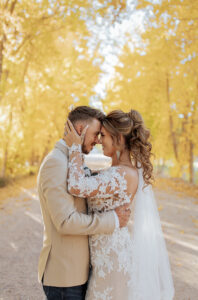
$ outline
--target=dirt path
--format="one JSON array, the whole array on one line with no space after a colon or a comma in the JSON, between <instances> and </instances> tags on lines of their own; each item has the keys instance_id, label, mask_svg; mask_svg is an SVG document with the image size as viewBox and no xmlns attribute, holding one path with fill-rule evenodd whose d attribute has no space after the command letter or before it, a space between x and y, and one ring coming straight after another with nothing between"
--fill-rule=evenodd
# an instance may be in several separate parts
<instances>
[{"instance_id":1,"label":"dirt path","mask_svg":"<svg viewBox=\"0 0 198 300\"><path fill-rule=\"evenodd\" d=\"M0 300L43 300L44 298L41 286L37 283L37 266L39 254L41 248L43 227L39 204L35 189L31 190L24 190L20 197L8 199L0 208ZM198 300L198 205L197 199L178 196L175 192L168 193L163 191L155 190L157 200L163 228L167 243L174 279L176 293L175 300Z\"/></svg>"}]
</instances>

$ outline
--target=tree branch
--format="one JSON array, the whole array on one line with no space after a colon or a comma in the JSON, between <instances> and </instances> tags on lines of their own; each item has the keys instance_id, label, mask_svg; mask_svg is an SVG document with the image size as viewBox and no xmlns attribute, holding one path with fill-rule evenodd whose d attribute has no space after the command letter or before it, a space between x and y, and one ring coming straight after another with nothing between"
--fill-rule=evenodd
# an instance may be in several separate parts
<instances>
[{"instance_id":1,"label":"tree branch","mask_svg":"<svg viewBox=\"0 0 198 300\"><path fill-rule=\"evenodd\" d=\"M198 17L194 17L196 18L177 18L178 20L183 21L191 21L198 20Z\"/></svg>"},{"instance_id":2,"label":"tree branch","mask_svg":"<svg viewBox=\"0 0 198 300\"><path fill-rule=\"evenodd\" d=\"M9 0L7 0L4 6L4 9L8 9L7 8L9 2Z\"/></svg>"},{"instance_id":3,"label":"tree branch","mask_svg":"<svg viewBox=\"0 0 198 300\"><path fill-rule=\"evenodd\" d=\"M17 3L17 0L14 0L14 2L12 2L10 9L10 10L11 16L13 12Z\"/></svg>"}]
</instances>

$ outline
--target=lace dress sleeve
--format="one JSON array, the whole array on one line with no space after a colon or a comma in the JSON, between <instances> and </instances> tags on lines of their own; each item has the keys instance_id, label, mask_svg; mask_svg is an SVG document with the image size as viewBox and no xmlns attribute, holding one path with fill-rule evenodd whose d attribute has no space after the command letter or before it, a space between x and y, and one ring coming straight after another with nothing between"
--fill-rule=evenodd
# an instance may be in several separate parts
<instances>
[{"instance_id":1,"label":"lace dress sleeve","mask_svg":"<svg viewBox=\"0 0 198 300\"><path fill-rule=\"evenodd\" d=\"M79 196L84 198L87 197L91 197L98 196L104 198L108 198L109 196L116 195L122 191L126 192L127 188L127 183L125 177L125 172L119 167L110 167L109 171L99 172L97 175L89 177L86 176L83 166L83 155L81 149L81 145L72 145L69 150L69 159L68 182L68 190L72 195Z\"/></svg>"}]
</instances>

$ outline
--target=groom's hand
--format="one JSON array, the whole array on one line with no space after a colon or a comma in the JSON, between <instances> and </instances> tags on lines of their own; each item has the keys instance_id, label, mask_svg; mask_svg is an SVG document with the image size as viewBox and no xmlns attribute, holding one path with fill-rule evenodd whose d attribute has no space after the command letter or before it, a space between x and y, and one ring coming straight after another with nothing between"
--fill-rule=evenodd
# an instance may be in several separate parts
<instances>
[{"instance_id":1,"label":"groom's hand","mask_svg":"<svg viewBox=\"0 0 198 300\"><path fill-rule=\"evenodd\" d=\"M127 224L129 220L131 212L130 205L131 204L126 204L116 208L115 211L119 219L120 228L125 227Z\"/></svg>"},{"instance_id":2,"label":"groom's hand","mask_svg":"<svg viewBox=\"0 0 198 300\"><path fill-rule=\"evenodd\" d=\"M69 118L65 124L65 131L63 139L64 139L67 145L67 146L71 147L74 144L78 144L82 145L83 143L86 132L89 126L90 125L86 125L83 129L80 136L74 127L71 121L70 122Z\"/></svg>"}]
</instances>

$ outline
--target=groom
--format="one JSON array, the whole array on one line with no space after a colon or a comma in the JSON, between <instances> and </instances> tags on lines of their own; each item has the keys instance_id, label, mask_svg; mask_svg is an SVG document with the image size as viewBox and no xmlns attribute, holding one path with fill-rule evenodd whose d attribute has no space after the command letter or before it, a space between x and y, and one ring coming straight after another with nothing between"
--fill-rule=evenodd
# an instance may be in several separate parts
<instances>
[{"instance_id":1,"label":"groom","mask_svg":"<svg viewBox=\"0 0 198 300\"><path fill-rule=\"evenodd\" d=\"M39 260L39 267L38 274L39 280L43 285L43 289L48 300L59 300L63 299L70 300L82 300L85 298L86 288L89 272L89 249L88 236L95 234L111 234L116 228L126 226L130 215L130 211L126 205L115 209L117 210L101 213L96 213L92 215L87 215L86 199L74 197L67 192L68 148L63 139L56 143L55 147L45 158L41 165L38 176L38 190L44 225L44 231L43 246ZM101 127L101 122L104 117L103 113L96 109L85 106L79 106L70 112L68 116L80 136L87 124L90 124L86 132L82 149L85 154L88 154L97 143Z\"/></svg>"}]
</instances>

